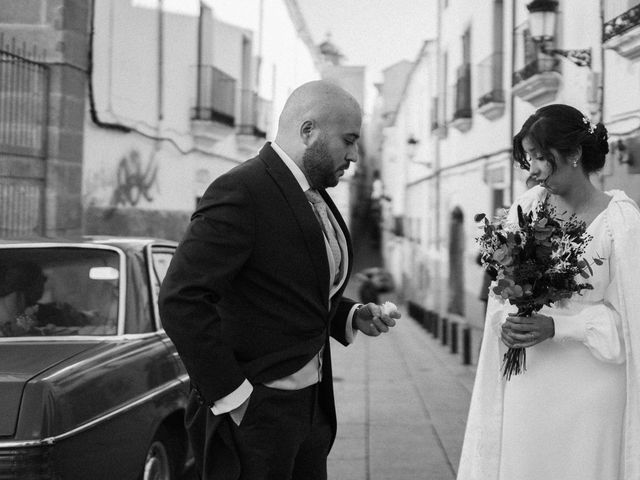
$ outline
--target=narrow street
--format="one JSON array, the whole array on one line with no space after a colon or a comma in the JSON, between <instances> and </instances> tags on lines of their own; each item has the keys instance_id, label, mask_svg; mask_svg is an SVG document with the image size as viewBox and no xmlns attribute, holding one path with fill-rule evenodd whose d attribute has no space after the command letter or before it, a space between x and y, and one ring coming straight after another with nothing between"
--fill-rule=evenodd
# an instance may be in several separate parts
<instances>
[{"instance_id":1,"label":"narrow street","mask_svg":"<svg viewBox=\"0 0 640 480\"><path fill-rule=\"evenodd\" d=\"M334 342L332 349L338 423L338 435L329 458L329 480L454 480L457 469L475 371L474 367L461 365L459 356L453 355L409 316L401 305L403 317L391 332L376 338L358 336L355 344L345 348ZM356 266L354 270L381 265L379 255L360 234L360 229L354 227ZM353 280L348 293L357 297L357 281Z\"/></svg>"}]
</instances>

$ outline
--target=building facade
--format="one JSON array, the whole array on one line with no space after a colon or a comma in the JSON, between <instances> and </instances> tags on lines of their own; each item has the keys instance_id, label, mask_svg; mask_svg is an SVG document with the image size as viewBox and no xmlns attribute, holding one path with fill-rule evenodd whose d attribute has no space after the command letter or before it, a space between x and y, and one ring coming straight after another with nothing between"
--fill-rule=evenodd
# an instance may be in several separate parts
<instances>
[{"instance_id":1,"label":"building facade","mask_svg":"<svg viewBox=\"0 0 640 480\"><path fill-rule=\"evenodd\" d=\"M186 0L39 0L25 4L20 0L4 0L0 18L0 237L21 237L31 235L118 234L159 236L179 239L197 202L213 179L256 154L265 142L274 138L278 116L288 95L300 84L320 78L327 64L311 37L295 0L246 0L242 15L231 17L226 12L238 12L237 2ZM347 219L349 217L351 176L344 176L333 196ZM361 98L365 85L358 86L359 71L351 68L347 88Z\"/></svg>"},{"instance_id":2,"label":"building facade","mask_svg":"<svg viewBox=\"0 0 640 480\"><path fill-rule=\"evenodd\" d=\"M212 180L239 163L255 155L265 141L275 133L277 115L290 91L299 84L318 77L317 58L299 34L284 1L271 1L256 24L234 25L217 18L215 9L200 2L181 2L179 10L158 2L118 0L96 3L93 49L96 68L92 78L96 109L104 123L128 126L132 130L124 133L89 121L85 123L83 201L85 216L84 232L152 234L178 239L199 198ZM278 55L266 38L293 45L289 56Z\"/></svg>"},{"instance_id":3,"label":"building facade","mask_svg":"<svg viewBox=\"0 0 640 480\"><path fill-rule=\"evenodd\" d=\"M400 282L402 296L416 312L423 311L434 323L435 334L446 335L447 325L455 324L458 334L470 337L471 362L475 360L484 320L484 273L477 261L478 250L475 238L480 234L474 216L478 213L494 214L498 208L506 207L525 190L527 173L512 165L511 140L527 117L544 104L567 103L581 110L594 122L602 120L610 131L610 151L605 168L591 179L604 190L622 188L635 200L640 202L640 141L640 100L638 59L640 49L640 1L603 1L439 0L438 33L422 49L405 84L402 95L383 138L383 180L393 194L386 216L384 250L386 264ZM532 30L530 9L543 8L554 14L555 23L543 43Z\"/></svg>"}]
</instances>

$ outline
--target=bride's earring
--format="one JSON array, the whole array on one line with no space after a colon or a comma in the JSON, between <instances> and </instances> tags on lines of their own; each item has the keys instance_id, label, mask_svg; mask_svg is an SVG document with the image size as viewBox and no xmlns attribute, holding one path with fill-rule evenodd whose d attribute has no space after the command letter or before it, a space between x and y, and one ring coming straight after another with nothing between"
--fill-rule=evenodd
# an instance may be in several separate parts
<instances>
[{"instance_id":1,"label":"bride's earring","mask_svg":"<svg viewBox=\"0 0 640 480\"><path fill-rule=\"evenodd\" d=\"M577 168L577 160L573 160L572 165L574 168Z\"/></svg>"}]
</instances>

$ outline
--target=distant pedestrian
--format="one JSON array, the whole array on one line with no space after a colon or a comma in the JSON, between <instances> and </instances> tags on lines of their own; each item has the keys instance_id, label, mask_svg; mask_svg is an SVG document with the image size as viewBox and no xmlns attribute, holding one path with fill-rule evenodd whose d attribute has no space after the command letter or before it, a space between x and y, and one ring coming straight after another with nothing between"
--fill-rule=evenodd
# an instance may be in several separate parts
<instances>
[{"instance_id":1,"label":"distant pedestrian","mask_svg":"<svg viewBox=\"0 0 640 480\"><path fill-rule=\"evenodd\" d=\"M377 287L373 280L373 273L358 273L357 278L361 281L360 286L358 290L361 302L366 303L370 303L370 302L378 304L379 302L379 292Z\"/></svg>"}]
</instances>

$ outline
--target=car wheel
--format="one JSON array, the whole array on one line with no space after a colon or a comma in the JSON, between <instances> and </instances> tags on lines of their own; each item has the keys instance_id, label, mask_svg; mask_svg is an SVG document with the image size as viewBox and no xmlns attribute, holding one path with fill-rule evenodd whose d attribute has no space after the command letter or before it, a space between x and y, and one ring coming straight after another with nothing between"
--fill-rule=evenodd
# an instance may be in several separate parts
<instances>
[{"instance_id":1,"label":"car wheel","mask_svg":"<svg viewBox=\"0 0 640 480\"><path fill-rule=\"evenodd\" d=\"M175 480L176 464L175 452L172 449L172 445L175 443L164 428L160 427L149 447L146 455L143 473L140 480Z\"/></svg>"}]
</instances>

